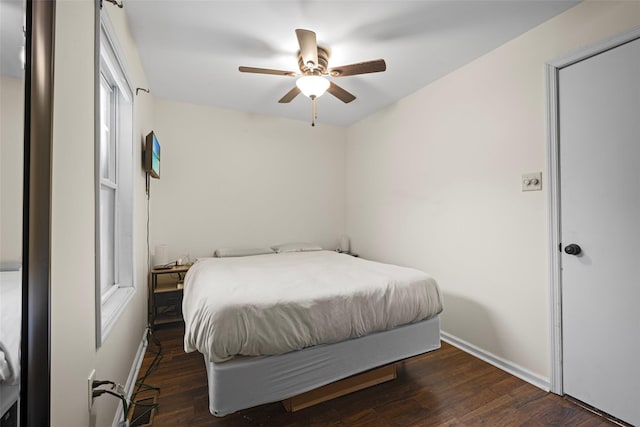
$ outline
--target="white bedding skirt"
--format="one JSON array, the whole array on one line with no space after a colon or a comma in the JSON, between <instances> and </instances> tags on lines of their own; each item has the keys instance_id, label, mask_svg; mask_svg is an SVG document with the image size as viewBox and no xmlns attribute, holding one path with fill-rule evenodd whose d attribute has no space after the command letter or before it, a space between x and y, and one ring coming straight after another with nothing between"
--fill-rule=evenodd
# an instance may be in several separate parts
<instances>
[{"instance_id":1,"label":"white bedding skirt","mask_svg":"<svg viewBox=\"0 0 640 427\"><path fill-rule=\"evenodd\" d=\"M280 355L252 357L238 357L222 363L212 362L205 356L209 388L209 402L210 412L216 416L223 416L240 410L267 403L283 400L361 372L440 348L440 327L439 316L430 319L354 339L332 344L320 345Z\"/></svg>"}]
</instances>

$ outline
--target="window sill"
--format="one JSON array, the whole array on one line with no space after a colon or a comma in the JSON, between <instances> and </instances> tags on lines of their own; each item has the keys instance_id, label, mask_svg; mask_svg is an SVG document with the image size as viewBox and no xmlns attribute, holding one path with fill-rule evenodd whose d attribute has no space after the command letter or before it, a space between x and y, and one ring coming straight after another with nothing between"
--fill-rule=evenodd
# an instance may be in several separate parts
<instances>
[{"instance_id":1,"label":"window sill","mask_svg":"<svg viewBox=\"0 0 640 427\"><path fill-rule=\"evenodd\" d=\"M121 287L102 304L101 309L101 336L99 337L98 344L100 345L105 342L109 334L117 321L125 309L135 293L135 290L133 286L127 286L125 287Z\"/></svg>"}]
</instances>

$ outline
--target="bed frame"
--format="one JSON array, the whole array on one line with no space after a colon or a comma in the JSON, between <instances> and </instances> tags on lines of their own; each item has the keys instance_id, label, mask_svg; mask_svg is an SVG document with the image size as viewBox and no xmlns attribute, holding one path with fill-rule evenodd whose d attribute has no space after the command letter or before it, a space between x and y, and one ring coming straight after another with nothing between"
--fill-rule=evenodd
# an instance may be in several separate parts
<instances>
[{"instance_id":1,"label":"bed frame","mask_svg":"<svg viewBox=\"0 0 640 427\"><path fill-rule=\"evenodd\" d=\"M397 375L396 367L397 363L392 363L382 367L370 370L326 385L282 401L285 408L288 412L294 412L326 401L385 382L395 379Z\"/></svg>"},{"instance_id":2,"label":"bed frame","mask_svg":"<svg viewBox=\"0 0 640 427\"><path fill-rule=\"evenodd\" d=\"M282 401L288 410L296 410L373 385L395 378L395 362L440 348L440 320L438 315L430 319L334 344L320 345L275 356L239 357L220 363L211 362L205 357L209 389L209 409L212 414L219 417L244 409L267 403Z\"/></svg>"}]
</instances>

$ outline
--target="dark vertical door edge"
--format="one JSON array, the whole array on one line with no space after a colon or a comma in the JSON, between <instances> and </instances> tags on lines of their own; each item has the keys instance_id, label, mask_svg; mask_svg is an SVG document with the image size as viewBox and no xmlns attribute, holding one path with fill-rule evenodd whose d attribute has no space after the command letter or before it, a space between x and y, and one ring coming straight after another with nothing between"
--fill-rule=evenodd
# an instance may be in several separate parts
<instances>
[{"instance_id":1,"label":"dark vertical door edge","mask_svg":"<svg viewBox=\"0 0 640 427\"><path fill-rule=\"evenodd\" d=\"M22 426L37 427L50 425L50 266L51 171L53 92L55 1L26 0L26 59L25 72L24 157L22 287L22 316L20 422Z\"/></svg>"}]
</instances>

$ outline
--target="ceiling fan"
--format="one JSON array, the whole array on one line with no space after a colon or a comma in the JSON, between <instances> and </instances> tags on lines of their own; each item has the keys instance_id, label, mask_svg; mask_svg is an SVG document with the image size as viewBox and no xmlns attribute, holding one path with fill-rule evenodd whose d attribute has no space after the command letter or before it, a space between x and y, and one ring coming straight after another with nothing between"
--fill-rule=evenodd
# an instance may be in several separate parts
<instances>
[{"instance_id":1,"label":"ceiling fan","mask_svg":"<svg viewBox=\"0 0 640 427\"><path fill-rule=\"evenodd\" d=\"M316 112L316 99L326 91L347 104L356 99L354 95L333 82L328 80L327 77L336 78L369 73L382 72L386 70L386 64L384 60L380 59L336 67L328 68L329 50L317 45L316 34L312 31L304 29L295 29L300 49L297 55L300 72L242 66L238 67L240 72L276 75L291 77L298 77L296 85L280 99L278 103L289 103L301 92L312 100L312 126L315 126Z\"/></svg>"}]
</instances>

